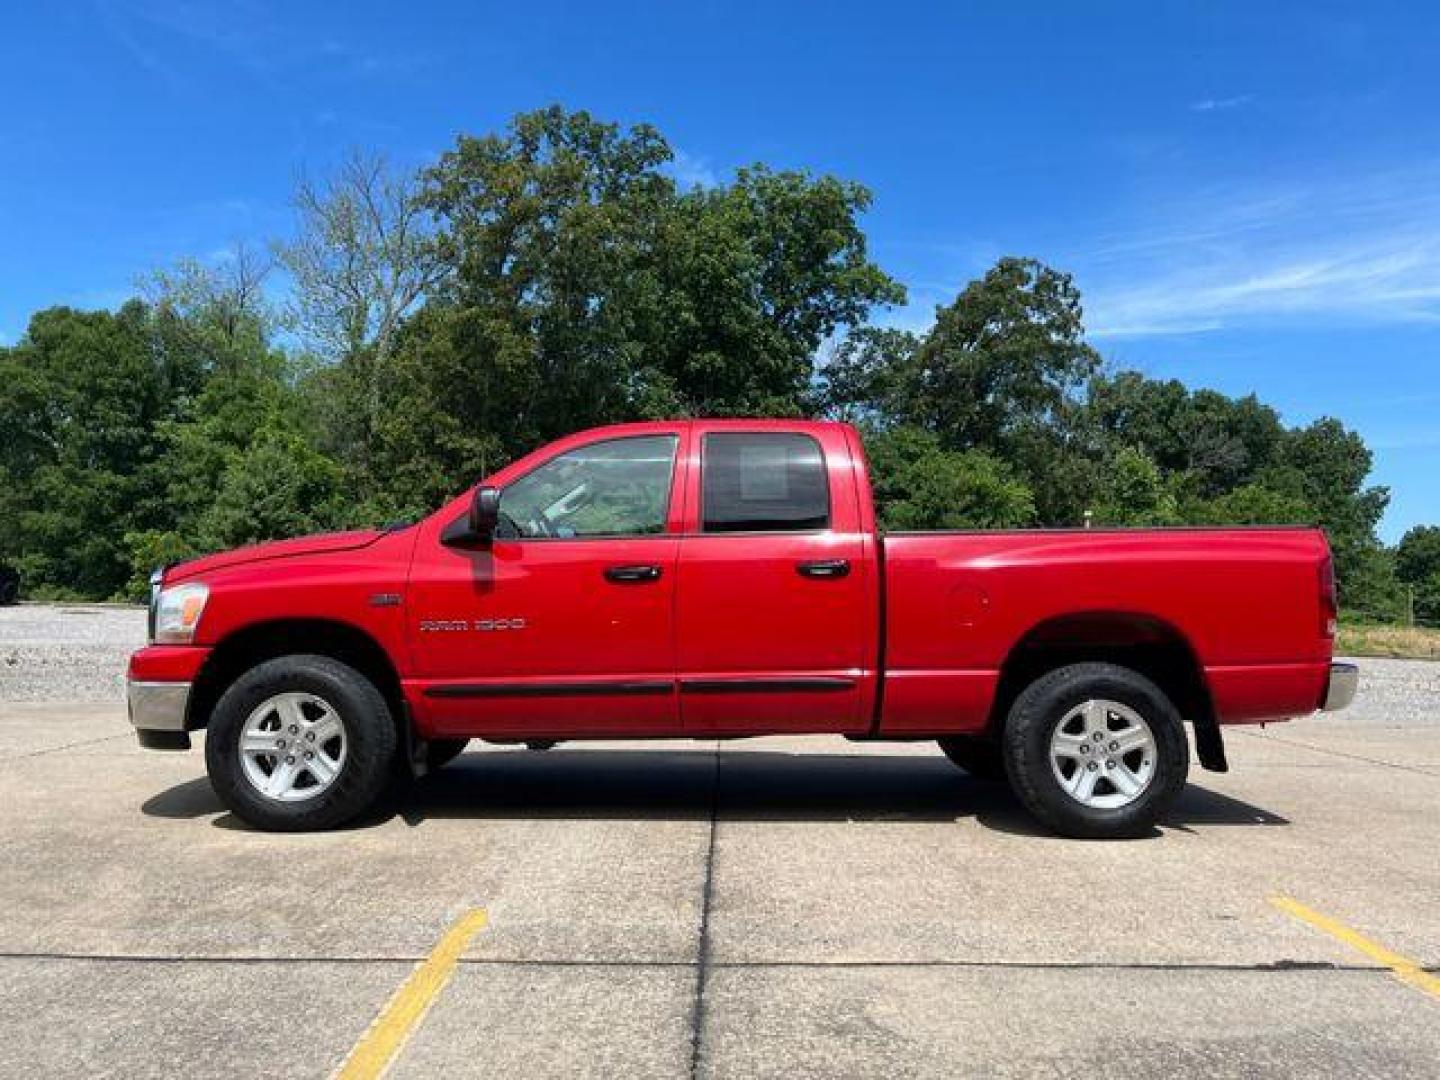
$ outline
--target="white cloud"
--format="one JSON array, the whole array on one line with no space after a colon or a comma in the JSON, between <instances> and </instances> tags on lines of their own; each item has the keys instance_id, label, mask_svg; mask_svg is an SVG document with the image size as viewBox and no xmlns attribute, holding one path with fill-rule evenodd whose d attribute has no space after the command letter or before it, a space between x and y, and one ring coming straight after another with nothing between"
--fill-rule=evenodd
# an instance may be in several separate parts
<instances>
[{"instance_id":1,"label":"white cloud","mask_svg":"<svg viewBox=\"0 0 1440 1080\"><path fill-rule=\"evenodd\" d=\"M1189 110L1193 112L1207 112L1228 110L1241 107L1252 103L1256 100L1253 94L1243 94L1224 98L1207 98L1189 104Z\"/></svg>"},{"instance_id":2,"label":"white cloud","mask_svg":"<svg viewBox=\"0 0 1440 1080\"><path fill-rule=\"evenodd\" d=\"M1264 320L1440 322L1440 200L1436 169L1374 175L1261 191L1225 191L1153 214L1066 261L1077 272L1087 300L1088 322L1097 338L1195 333Z\"/></svg>"}]
</instances>

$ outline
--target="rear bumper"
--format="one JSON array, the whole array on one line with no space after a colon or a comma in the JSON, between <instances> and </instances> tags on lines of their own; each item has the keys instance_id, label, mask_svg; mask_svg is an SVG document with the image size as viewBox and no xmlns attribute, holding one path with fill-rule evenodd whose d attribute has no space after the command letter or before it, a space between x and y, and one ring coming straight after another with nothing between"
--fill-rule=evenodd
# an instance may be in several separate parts
<instances>
[{"instance_id":1,"label":"rear bumper","mask_svg":"<svg viewBox=\"0 0 1440 1080\"><path fill-rule=\"evenodd\" d=\"M1356 664L1342 661L1331 662L1326 693L1322 706L1323 711L1337 711L1348 707L1355 697L1358 685L1359 669Z\"/></svg>"},{"instance_id":2,"label":"rear bumper","mask_svg":"<svg viewBox=\"0 0 1440 1080\"><path fill-rule=\"evenodd\" d=\"M189 749L190 741L186 725L189 700L192 684L188 682L152 682L127 679L127 702L130 721L136 729L141 746L152 749Z\"/></svg>"}]
</instances>

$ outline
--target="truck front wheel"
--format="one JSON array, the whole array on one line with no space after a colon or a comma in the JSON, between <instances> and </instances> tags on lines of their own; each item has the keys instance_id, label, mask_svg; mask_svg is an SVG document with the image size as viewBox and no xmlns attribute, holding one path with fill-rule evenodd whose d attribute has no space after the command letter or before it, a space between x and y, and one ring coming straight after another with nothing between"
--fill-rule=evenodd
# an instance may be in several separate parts
<instances>
[{"instance_id":1,"label":"truck front wheel","mask_svg":"<svg viewBox=\"0 0 1440 1080\"><path fill-rule=\"evenodd\" d=\"M389 783L398 737L387 701L369 680L349 666L326 656L296 655L264 661L238 678L223 694L212 712L206 740L206 766L217 795L231 812L254 827L272 831L303 831L325 829L347 822L373 805Z\"/></svg>"},{"instance_id":2,"label":"truck front wheel","mask_svg":"<svg viewBox=\"0 0 1440 1080\"><path fill-rule=\"evenodd\" d=\"M1017 796L1038 819L1064 835L1085 838L1127 838L1148 833L1176 798L1186 782L1189 752L1181 718L1171 701L1153 682L1131 669L1104 663L1080 663L1056 669L1037 679L1018 696L1008 716L1002 746L1006 769Z\"/></svg>"}]
</instances>

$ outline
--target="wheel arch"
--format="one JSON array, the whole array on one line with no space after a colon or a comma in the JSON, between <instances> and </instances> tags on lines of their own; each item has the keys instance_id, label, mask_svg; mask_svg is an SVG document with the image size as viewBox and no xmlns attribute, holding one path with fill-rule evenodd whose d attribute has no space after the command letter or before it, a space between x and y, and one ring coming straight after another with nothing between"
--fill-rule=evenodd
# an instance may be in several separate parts
<instances>
[{"instance_id":1,"label":"wheel arch","mask_svg":"<svg viewBox=\"0 0 1440 1080\"><path fill-rule=\"evenodd\" d=\"M207 727L212 710L220 697L239 676L261 662L283 656L304 654L326 656L352 667L372 682L385 700L402 735L408 726L408 715L397 669L384 649L369 633L354 625L340 620L317 618L286 618L251 624L231 632L214 647L194 681L187 713L187 729Z\"/></svg>"},{"instance_id":2,"label":"wheel arch","mask_svg":"<svg viewBox=\"0 0 1440 1080\"><path fill-rule=\"evenodd\" d=\"M1114 663L1140 673L1160 687L1194 729L1197 755L1206 770L1225 772L1228 768L1214 706L1199 657L1185 634L1170 621L1147 612L1127 610L1095 610L1052 616L1031 627L1011 648L1000 668L1000 677L986 730L998 735L1015 700L1025 687L1048 672L1070 664L1091 661Z\"/></svg>"}]
</instances>

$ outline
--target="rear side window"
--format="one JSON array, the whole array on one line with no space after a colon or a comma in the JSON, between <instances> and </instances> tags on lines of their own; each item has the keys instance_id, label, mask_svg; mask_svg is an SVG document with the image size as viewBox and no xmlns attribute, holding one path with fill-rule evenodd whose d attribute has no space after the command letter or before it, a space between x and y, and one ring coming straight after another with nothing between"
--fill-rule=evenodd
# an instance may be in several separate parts
<instances>
[{"instance_id":1,"label":"rear side window","mask_svg":"<svg viewBox=\"0 0 1440 1080\"><path fill-rule=\"evenodd\" d=\"M713 533L752 531L795 531L821 529L829 527L829 492L821 446L810 436L794 433L711 433L704 438L702 468L703 531Z\"/></svg>"}]
</instances>

